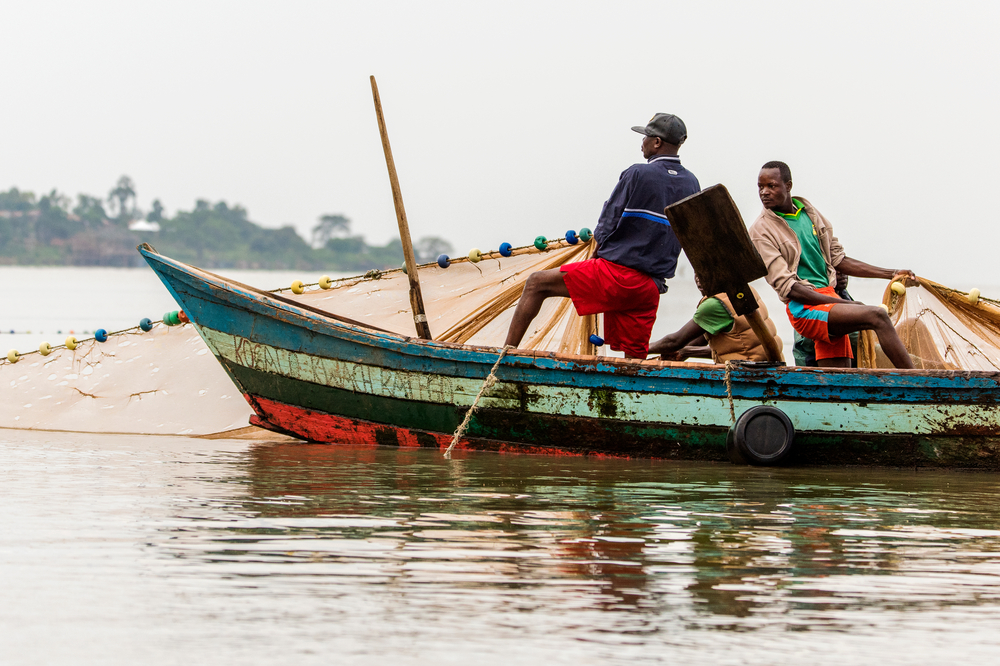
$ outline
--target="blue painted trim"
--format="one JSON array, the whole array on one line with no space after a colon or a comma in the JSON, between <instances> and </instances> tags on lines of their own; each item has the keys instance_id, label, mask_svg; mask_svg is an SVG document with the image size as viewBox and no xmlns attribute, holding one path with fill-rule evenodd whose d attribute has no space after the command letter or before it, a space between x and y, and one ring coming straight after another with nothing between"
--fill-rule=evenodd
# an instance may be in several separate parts
<instances>
[{"instance_id":1,"label":"blue painted trim","mask_svg":"<svg viewBox=\"0 0 1000 666\"><path fill-rule=\"evenodd\" d=\"M648 220L668 226L670 226L668 219L664 217L658 217L649 213L626 211L621 214L622 219L629 217L639 218Z\"/></svg>"}]
</instances>

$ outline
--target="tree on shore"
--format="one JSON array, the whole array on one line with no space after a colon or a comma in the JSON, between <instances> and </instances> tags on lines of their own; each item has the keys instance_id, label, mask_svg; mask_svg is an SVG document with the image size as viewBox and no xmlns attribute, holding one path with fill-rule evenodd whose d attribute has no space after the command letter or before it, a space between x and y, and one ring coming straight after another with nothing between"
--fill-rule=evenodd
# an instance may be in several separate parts
<instances>
[{"instance_id":1,"label":"tree on shore","mask_svg":"<svg viewBox=\"0 0 1000 666\"><path fill-rule=\"evenodd\" d=\"M42 245L51 245L57 242L64 242L82 229L79 221L70 219L69 210L71 199L53 188L50 193L40 198L38 204L39 215L35 223L36 236Z\"/></svg>"},{"instance_id":2,"label":"tree on shore","mask_svg":"<svg viewBox=\"0 0 1000 666\"><path fill-rule=\"evenodd\" d=\"M82 220L86 226L96 226L103 225L108 216L101 199L80 193L77 198L77 203L72 212Z\"/></svg>"},{"instance_id":3,"label":"tree on shore","mask_svg":"<svg viewBox=\"0 0 1000 666\"><path fill-rule=\"evenodd\" d=\"M109 193L107 199L108 205L114 219L119 226L127 227L132 220L137 219L136 195L134 182L126 175L122 175L115 186Z\"/></svg>"},{"instance_id":4,"label":"tree on shore","mask_svg":"<svg viewBox=\"0 0 1000 666\"><path fill-rule=\"evenodd\" d=\"M351 220L342 214L324 214L319 218L319 222L312 230L312 236L311 243L313 248L323 248L331 238L342 235L346 236L350 233Z\"/></svg>"},{"instance_id":5,"label":"tree on shore","mask_svg":"<svg viewBox=\"0 0 1000 666\"><path fill-rule=\"evenodd\" d=\"M0 192L0 211L23 212L33 210L36 204L35 195L31 192L22 192L16 187L12 187L6 192Z\"/></svg>"},{"instance_id":6,"label":"tree on shore","mask_svg":"<svg viewBox=\"0 0 1000 666\"><path fill-rule=\"evenodd\" d=\"M147 214L146 219L150 222L158 223L164 220L164 208L159 199L155 199L152 203L150 212Z\"/></svg>"},{"instance_id":7,"label":"tree on shore","mask_svg":"<svg viewBox=\"0 0 1000 666\"><path fill-rule=\"evenodd\" d=\"M420 239L413 244L415 257L418 263L428 263L434 261L442 254L446 254L450 255L454 251L452 245L447 241L439 237L433 236L429 236Z\"/></svg>"}]
</instances>

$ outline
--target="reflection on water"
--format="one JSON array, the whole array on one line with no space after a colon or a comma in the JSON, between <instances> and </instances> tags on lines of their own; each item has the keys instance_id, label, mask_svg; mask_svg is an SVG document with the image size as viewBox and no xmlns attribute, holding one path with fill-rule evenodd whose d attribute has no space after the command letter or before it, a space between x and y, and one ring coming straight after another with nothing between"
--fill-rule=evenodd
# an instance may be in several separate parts
<instances>
[{"instance_id":1,"label":"reflection on water","mask_svg":"<svg viewBox=\"0 0 1000 666\"><path fill-rule=\"evenodd\" d=\"M348 663L527 663L660 662L670 657L693 663L937 663L955 656L994 658L1000 624L1000 534L995 477L984 474L853 469L759 469L688 463L464 454L449 462L433 451L130 438L31 437L20 433L1 444L4 503L11 521L2 543L4 588L21 601L18 612L2 610L0 628L23 656L99 658L111 644L121 661L156 654L173 658ZM38 642L54 630L63 637L61 645Z\"/></svg>"}]
</instances>

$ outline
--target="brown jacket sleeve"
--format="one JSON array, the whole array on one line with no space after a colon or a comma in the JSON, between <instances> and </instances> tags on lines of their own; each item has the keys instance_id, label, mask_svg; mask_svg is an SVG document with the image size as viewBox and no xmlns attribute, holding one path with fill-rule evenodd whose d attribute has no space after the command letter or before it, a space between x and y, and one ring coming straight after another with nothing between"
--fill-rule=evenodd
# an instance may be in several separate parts
<instances>
[{"instance_id":1,"label":"brown jacket sleeve","mask_svg":"<svg viewBox=\"0 0 1000 666\"><path fill-rule=\"evenodd\" d=\"M795 283L800 281L789 265L786 257L789 253L790 248L785 248L785 253L782 253L782 245L788 241L779 237L771 231L765 221L759 218L750 228L750 238L761 257L768 272L765 280L775 290L782 301L787 302L789 293ZM794 256L794 250L790 256Z\"/></svg>"},{"instance_id":2,"label":"brown jacket sleeve","mask_svg":"<svg viewBox=\"0 0 1000 666\"><path fill-rule=\"evenodd\" d=\"M831 236L831 242L830 246L831 254L831 261L833 266L839 265L846 255L844 248L835 236Z\"/></svg>"}]
</instances>

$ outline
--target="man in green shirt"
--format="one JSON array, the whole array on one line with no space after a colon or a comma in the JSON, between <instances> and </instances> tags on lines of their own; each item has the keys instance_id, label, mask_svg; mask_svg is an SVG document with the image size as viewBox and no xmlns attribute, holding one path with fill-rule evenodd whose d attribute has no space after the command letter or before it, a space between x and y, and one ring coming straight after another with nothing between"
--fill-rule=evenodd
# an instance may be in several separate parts
<instances>
[{"instance_id":1,"label":"man in green shirt","mask_svg":"<svg viewBox=\"0 0 1000 666\"><path fill-rule=\"evenodd\" d=\"M847 256L833 232L832 225L804 198L791 196L792 182L788 164L775 161L764 164L758 176L758 190L764 209L750 228L750 237L768 269L767 280L786 304L788 315L794 329L815 342L817 363L824 367L850 367L853 355L847 335L855 331L874 330L885 353L896 368L913 368L912 361L883 308L840 299L834 291L835 274L837 270L849 276L891 279L901 276L915 281L913 271L906 269L894 270L877 267Z\"/></svg>"},{"instance_id":2,"label":"man in green shirt","mask_svg":"<svg viewBox=\"0 0 1000 666\"><path fill-rule=\"evenodd\" d=\"M650 353L661 354L661 360L683 361L688 358L711 358L718 363L733 360L767 361L763 346L744 317L736 315L725 294L707 295L702 291L704 296L691 320L677 331L651 343L649 349ZM776 333L776 328L768 316L767 310L756 291L751 289L760 306L760 314L773 337ZM702 287L696 274L695 281L700 291Z\"/></svg>"}]
</instances>

